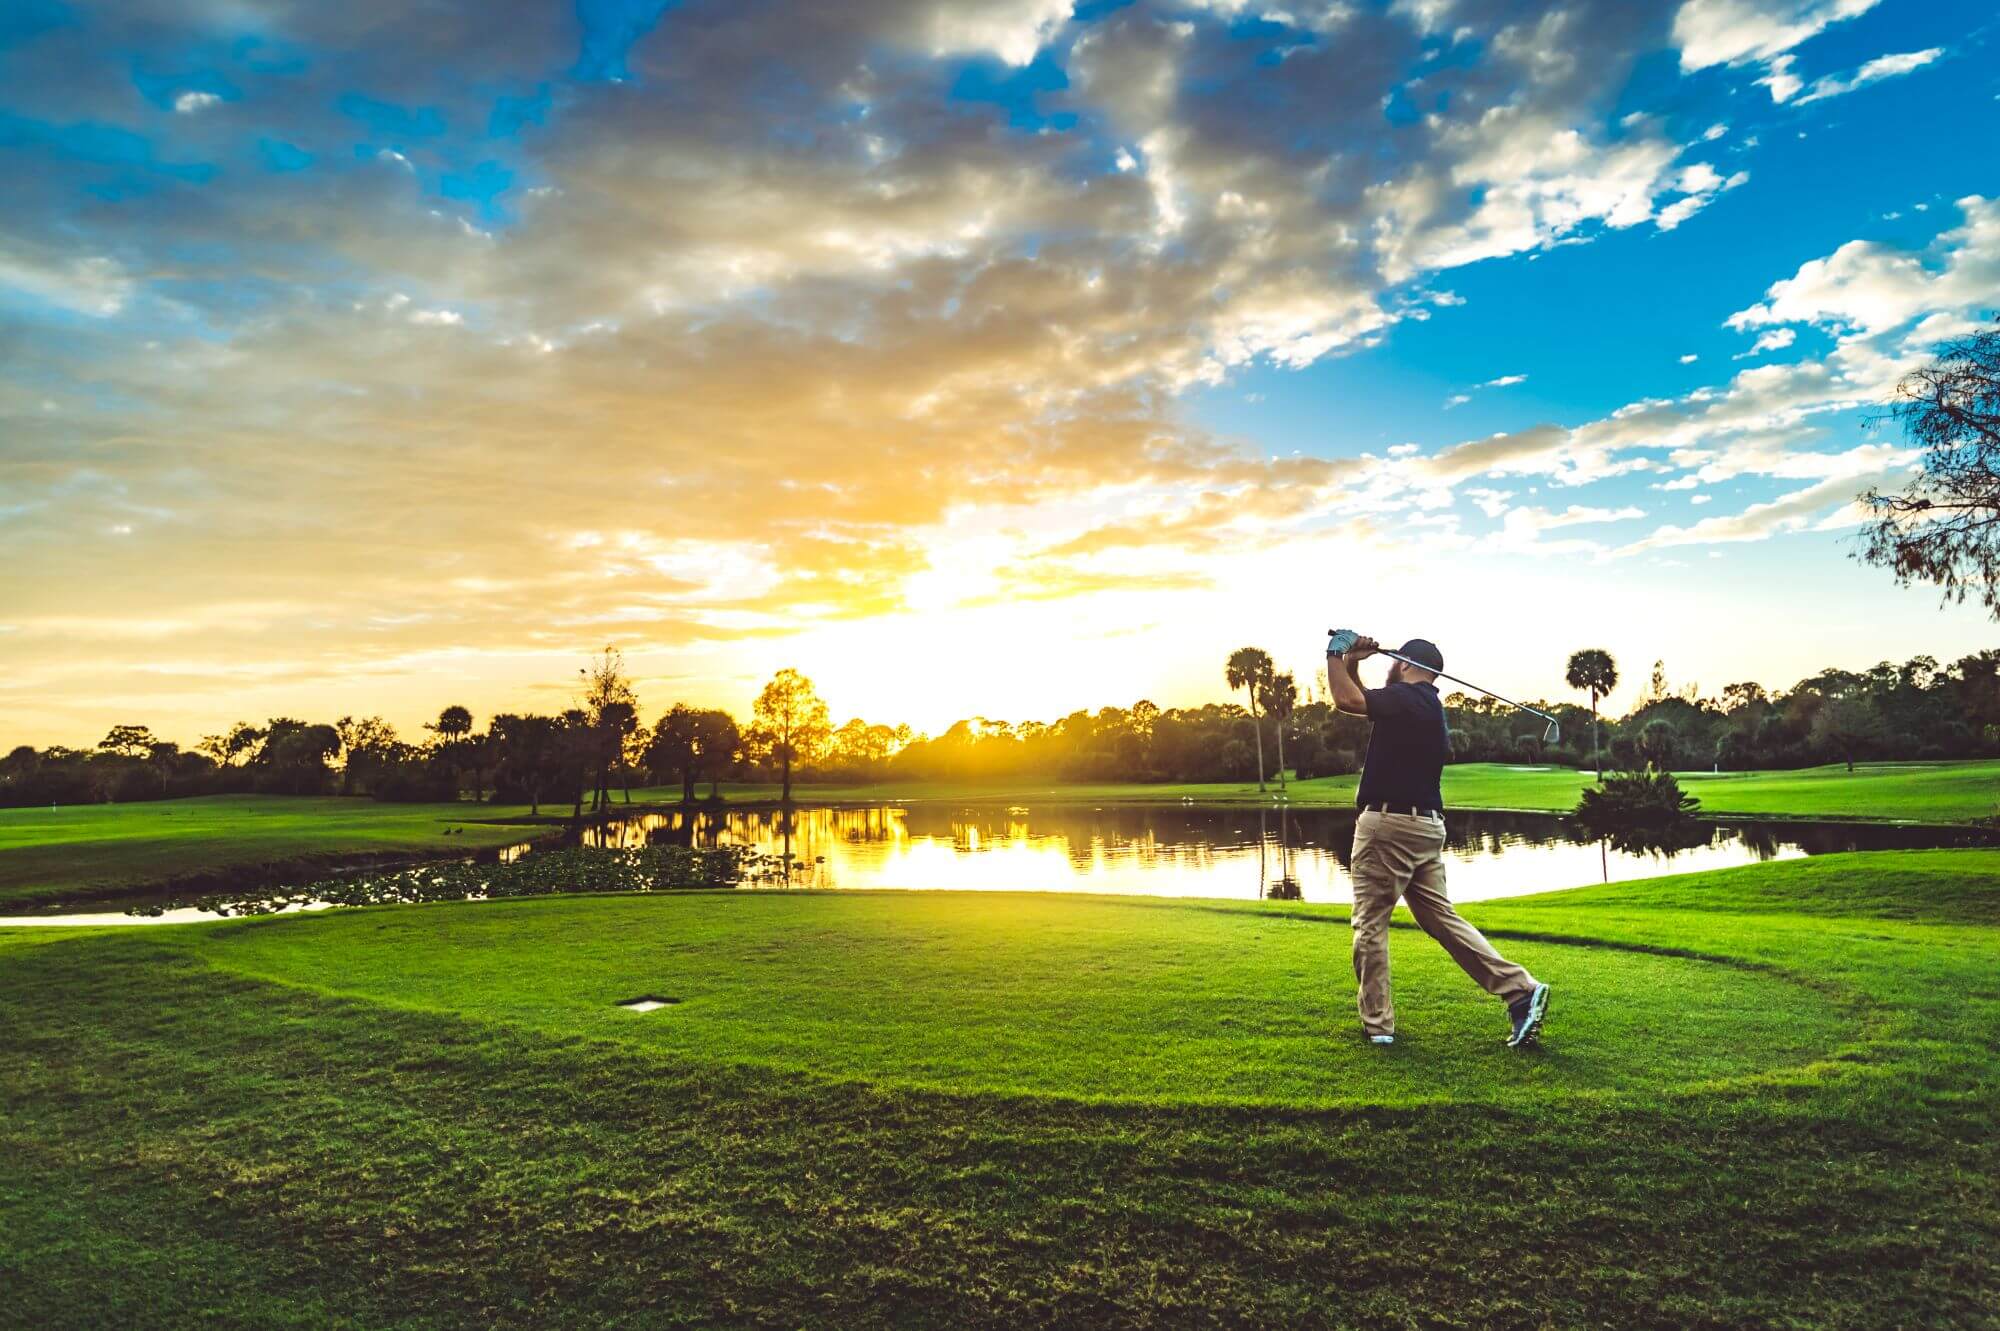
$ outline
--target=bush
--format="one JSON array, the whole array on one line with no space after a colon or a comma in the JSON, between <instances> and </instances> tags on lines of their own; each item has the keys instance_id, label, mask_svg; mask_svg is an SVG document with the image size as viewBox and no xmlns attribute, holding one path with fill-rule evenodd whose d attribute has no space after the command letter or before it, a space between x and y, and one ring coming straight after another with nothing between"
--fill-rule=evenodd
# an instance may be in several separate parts
<instances>
[{"instance_id":1,"label":"bush","mask_svg":"<svg viewBox=\"0 0 2000 1331\"><path fill-rule=\"evenodd\" d=\"M1299 779L1347 775L1359 770L1359 757L1353 748L1342 746L1315 750L1309 761L1301 761L1295 768Z\"/></svg>"},{"instance_id":2,"label":"bush","mask_svg":"<svg viewBox=\"0 0 2000 1331\"><path fill-rule=\"evenodd\" d=\"M1647 773L1609 774L1600 787L1585 788L1573 814L1592 829L1643 827L1664 827L1691 819L1699 809L1699 800L1685 794L1672 774L1664 771Z\"/></svg>"},{"instance_id":3,"label":"bush","mask_svg":"<svg viewBox=\"0 0 2000 1331\"><path fill-rule=\"evenodd\" d=\"M1607 775L1601 787L1585 789L1574 814L1587 830L1623 853L1671 853L1709 843L1713 832L1694 817L1699 807L1698 801L1684 793L1670 772L1655 772Z\"/></svg>"}]
</instances>

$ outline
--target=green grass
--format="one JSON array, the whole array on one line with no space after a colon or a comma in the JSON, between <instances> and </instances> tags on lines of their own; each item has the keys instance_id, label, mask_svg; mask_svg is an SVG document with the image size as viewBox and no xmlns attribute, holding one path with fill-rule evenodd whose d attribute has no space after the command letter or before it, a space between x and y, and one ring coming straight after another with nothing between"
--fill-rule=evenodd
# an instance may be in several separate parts
<instances>
[{"instance_id":1,"label":"green grass","mask_svg":"<svg viewBox=\"0 0 2000 1331\"><path fill-rule=\"evenodd\" d=\"M306 873L337 860L366 856L388 857L509 845L528 838L534 829L495 825L484 820L527 817L527 807L462 804L387 804L365 799L263 796L218 796L181 800L0 810L0 901L18 903L119 890L226 872L245 874L289 870Z\"/></svg>"},{"instance_id":2,"label":"green grass","mask_svg":"<svg viewBox=\"0 0 2000 1331\"><path fill-rule=\"evenodd\" d=\"M1323 1105L1489 1098L1533 1086L1573 1092L1657 1087L1662 1067L1691 1082L1747 1075L1776 1062L1805 1062L1848 1032L1820 992L1760 974L1678 957L1534 941L1512 949L1531 970L1563 975L1567 998L1604 1014L1545 1058L1522 1063L1500 1045L1506 1024L1499 1006L1465 981L1441 950L1400 934L1415 1033L1386 1065L1374 1049L1343 1038L1347 1015L1330 1010L1328 960L1348 939L1341 912L1050 894L782 895L707 893L667 912L650 898L533 900L486 908L270 924L218 936L211 956L232 972L396 1005L464 1014L548 1033L629 1042L648 1051L943 1090L1177 1101ZM682 998L674 1010L641 1017L613 1004L643 993Z\"/></svg>"},{"instance_id":3,"label":"green grass","mask_svg":"<svg viewBox=\"0 0 2000 1331\"><path fill-rule=\"evenodd\" d=\"M2000 851L1836 855L1476 906L1466 912L1557 988L1546 1050L1517 1056L1499 1047L1503 1018L1413 927L1393 933L1401 1042L1388 1052L1358 1045L1341 911L1295 905L962 894L738 894L458 904L84 934L0 930L0 1319L35 1326L963 1326L1996 1327L2000 1313ZM609 1005L644 991L683 998L679 1007L640 1016Z\"/></svg>"},{"instance_id":4,"label":"green grass","mask_svg":"<svg viewBox=\"0 0 2000 1331\"><path fill-rule=\"evenodd\" d=\"M1678 774L1708 814L1825 819L1897 820L1934 823L1967 823L2000 815L2000 759L1961 762L1860 764L1851 774L1841 764L1787 772L1729 773L1686 772ZM793 797L800 802L967 801L1008 800L1021 803L1195 802L1208 803L1268 802L1278 793L1275 778L1261 794L1255 782L1201 783L885 782L862 784L796 784ZM1470 763L1445 768L1442 794L1451 807L1568 812L1594 776L1574 769ZM1352 806L1357 778L1351 775L1289 782L1288 796L1294 804ZM778 798L777 785L725 786L730 799ZM633 798L670 803L679 799L679 788L656 787L633 792Z\"/></svg>"}]
</instances>

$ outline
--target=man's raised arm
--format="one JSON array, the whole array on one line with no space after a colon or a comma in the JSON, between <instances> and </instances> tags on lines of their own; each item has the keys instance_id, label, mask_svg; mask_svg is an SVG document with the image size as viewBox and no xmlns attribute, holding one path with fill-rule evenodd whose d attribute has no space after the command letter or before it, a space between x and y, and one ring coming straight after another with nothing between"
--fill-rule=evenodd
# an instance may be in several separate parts
<instances>
[{"instance_id":1,"label":"man's raised arm","mask_svg":"<svg viewBox=\"0 0 2000 1331\"><path fill-rule=\"evenodd\" d=\"M1363 636L1358 638L1344 655L1328 654L1327 665L1329 686L1336 709L1342 712L1357 715L1368 715L1367 697L1357 675L1360 661L1375 653L1379 646L1375 639Z\"/></svg>"}]
</instances>

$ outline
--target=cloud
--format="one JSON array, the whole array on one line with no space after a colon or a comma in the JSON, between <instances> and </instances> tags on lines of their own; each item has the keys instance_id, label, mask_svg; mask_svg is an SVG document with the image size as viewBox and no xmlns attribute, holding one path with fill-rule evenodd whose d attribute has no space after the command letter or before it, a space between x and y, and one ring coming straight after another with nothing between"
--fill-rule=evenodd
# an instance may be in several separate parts
<instances>
[{"instance_id":1,"label":"cloud","mask_svg":"<svg viewBox=\"0 0 2000 1331\"><path fill-rule=\"evenodd\" d=\"M1851 92L1866 85L1912 72L1938 59L1943 53L1942 48L1929 48L1924 50L1883 56L1868 61L1846 78L1829 76L1815 81L1796 104L1802 105ZM1782 102L1788 98L1777 96L1778 88L1772 88L1774 99Z\"/></svg>"},{"instance_id":2,"label":"cloud","mask_svg":"<svg viewBox=\"0 0 2000 1331\"><path fill-rule=\"evenodd\" d=\"M1761 541L1775 535L1806 530L1821 518L1861 520L1850 511L1855 496L1873 486L1892 484L1906 474L1900 471L1886 471L1863 477L1834 477L1766 502L1753 504L1738 513L1703 519L1687 527L1665 525L1646 537L1616 550L1622 556L1673 546Z\"/></svg>"},{"instance_id":3,"label":"cloud","mask_svg":"<svg viewBox=\"0 0 2000 1331\"><path fill-rule=\"evenodd\" d=\"M1803 80L1791 71L1795 59L1789 55L1781 55L1771 61L1765 75L1757 80L1758 84L1767 88L1773 102L1781 104L1791 101L1804 85ZM1804 130L1797 132L1800 138L1807 137Z\"/></svg>"},{"instance_id":4,"label":"cloud","mask_svg":"<svg viewBox=\"0 0 2000 1331\"><path fill-rule=\"evenodd\" d=\"M1671 231L1708 205L1719 194L1737 188L1749 180L1748 171L1738 171L1724 179L1706 163L1696 163L1681 171L1673 186L1685 195L1661 210L1656 219L1656 225L1660 231Z\"/></svg>"},{"instance_id":5,"label":"cloud","mask_svg":"<svg viewBox=\"0 0 2000 1331\"><path fill-rule=\"evenodd\" d=\"M1506 387L1516 385L1526 381L1527 376L1523 374L1512 374L1498 377L1484 382L1478 386L1484 388Z\"/></svg>"},{"instance_id":6,"label":"cloud","mask_svg":"<svg viewBox=\"0 0 2000 1331\"><path fill-rule=\"evenodd\" d=\"M1070 0L990 0L978 5L939 3L931 7L923 27L933 54L990 54L1010 65L1021 66L1031 62L1057 29L1068 20L1074 7Z\"/></svg>"},{"instance_id":7,"label":"cloud","mask_svg":"<svg viewBox=\"0 0 2000 1331\"><path fill-rule=\"evenodd\" d=\"M1770 285L1764 301L1731 315L1726 324L1738 330L1782 323L1810 323L1874 334L1905 325L1924 311L1965 308L1987 299L2000 284L2000 202L1970 195L1957 201L1965 224L1941 234L1926 252L1914 252L1867 241L1848 241L1828 256L1803 263L1794 276Z\"/></svg>"},{"instance_id":8,"label":"cloud","mask_svg":"<svg viewBox=\"0 0 2000 1331\"><path fill-rule=\"evenodd\" d=\"M218 104L222 100L219 95L204 91L188 91L180 94L174 99L173 106L176 112L182 114L190 114Z\"/></svg>"},{"instance_id":9,"label":"cloud","mask_svg":"<svg viewBox=\"0 0 2000 1331\"><path fill-rule=\"evenodd\" d=\"M1636 507L1628 506L1615 509L1576 505L1572 505L1557 513L1533 508L1518 508L1508 511L1509 524L1545 530L1581 524L1594 524L1634 519L1644 517L1644 511Z\"/></svg>"},{"instance_id":10,"label":"cloud","mask_svg":"<svg viewBox=\"0 0 2000 1331\"><path fill-rule=\"evenodd\" d=\"M1772 61L1834 24L1862 15L1875 7L1879 0L1684 0L1675 14L1672 36L1681 53L1681 67L1688 72L1716 65L1733 65Z\"/></svg>"},{"instance_id":11,"label":"cloud","mask_svg":"<svg viewBox=\"0 0 2000 1331\"><path fill-rule=\"evenodd\" d=\"M66 310L103 318L119 313L131 298L135 286L118 261L103 255L65 256L45 246L13 241L0 233L0 289L9 288Z\"/></svg>"},{"instance_id":12,"label":"cloud","mask_svg":"<svg viewBox=\"0 0 2000 1331\"><path fill-rule=\"evenodd\" d=\"M1476 548L1511 553L1531 553L1549 555L1601 554L1605 548L1601 542L1579 538L1548 541L1543 539L1543 533L1573 526L1609 523L1644 517L1643 510L1630 506L1615 508L1572 505L1559 512L1528 506L1509 508L1503 513L1499 528L1474 543Z\"/></svg>"},{"instance_id":13,"label":"cloud","mask_svg":"<svg viewBox=\"0 0 2000 1331\"><path fill-rule=\"evenodd\" d=\"M1179 396L1256 366L1297 367L1374 345L1400 324L1464 302L1445 290L1452 268L1630 229L1678 227L1736 182L1654 117L1624 115L1633 68L1660 39L1658 15L1626 3L1128 6L1079 20L1062 0L870 0L831 6L693 3L609 27L571 6L398 5L379 0L274 9L244 45L225 6L130 0L6 50L11 112L42 129L0 141L11 190L0 256L0 477L9 497L0 546L11 572L6 673L24 693L70 679L66 639L155 625L157 638L108 652L66 689L124 699L145 660L270 659L273 678L335 680L499 659L533 672L602 636L691 654L909 611L961 570L964 532L985 531L983 595L1067 596L1199 583L1204 559L1361 514L1443 514L1457 485L1491 473L1580 485L1786 425L1877 387L1888 353L1736 382L1709 397L1643 403L1584 427L1539 426L1414 457L1279 460L1197 426ZM211 51L230 111L171 87L179 115L133 93L133 51ZM1767 296L1743 327L1808 321L1854 294L1831 278ZM1006 104L952 95L967 65L1002 74L1043 65L1062 75ZM495 132L497 103L547 87L547 113ZM1576 525L1604 505L1550 506L1514 523ZM290 145L301 169L272 172L263 142ZM1914 262L1934 277L1951 263L1947 246ZM1417 113L1385 125L1388 99Z\"/></svg>"},{"instance_id":14,"label":"cloud","mask_svg":"<svg viewBox=\"0 0 2000 1331\"><path fill-rule=\"evenodd\" d=\"M1456 485L1480 476L1541 477L1572 487L1642 470L1665 474L1663 488L1680 489L1741 475L1804 477L1857 474L1908 461L1908 451L1874 444L1832 453L1802 448L1816 419L1887 400L1900 379L1922 362L1936 342L1971 329L2000 287L2000 205L1973 195L1958 201L1964 220L1918 252L1852 242L1767 288L1766 300L1729 318L1729 327L1796 333L1784 324L1814 324L1834 337L1833 350L1818 359L1745 368L1724 384L1672 398L1640 400L1577 427L1548 424L1456 444L1409 462L1429 485Z\"/></svg>"},{"instance_id":15,"label":"cloud","mask_svg":"<svg viewBox=\"0 0 2000 1331\"><path fill-rule=\"evenodd\" d=\"M1449 410L1469 402L1471 398L1468 394L1460 393L1449 396L1443 404L1443 409Z\"/></svg>"},{"instance_id":16,"label":"cloud","mask_svg":"<svg viewBox=\"0 0 2000 1331\"><path fill-rule=\"evenodd\" d=\"M1694 353L1682 354L1678 359L1678 363L1682 365L1694 364L1698 359L1698 355Z\"/></svg>"},{"instance_id":17,"label":"cloud","mask_svg":"<svg viewBox=\"0 0 2000 1331\"><path fill-rule=\"evenodd\" d=\"M1796 330L1788 327L1769 329L1757 337L1750 349L1736 355L1733 359L1744 359L1753 357L1768 351L1782 350L1791 346L1796 340Z\"/></svg>"}]
</instances>

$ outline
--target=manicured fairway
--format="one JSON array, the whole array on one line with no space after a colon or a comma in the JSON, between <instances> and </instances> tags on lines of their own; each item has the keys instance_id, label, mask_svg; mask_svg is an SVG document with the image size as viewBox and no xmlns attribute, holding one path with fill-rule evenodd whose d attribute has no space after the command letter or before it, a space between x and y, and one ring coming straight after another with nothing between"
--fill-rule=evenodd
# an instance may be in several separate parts
<instances>
[{"instance_id":1,"label":"manicured fairway","mask_svg":"<svg viewBox=\"0 0 2000 1331\"><path fill-rule=\"evenodd\" d=\"M1339 911L1286 905L927 894L734 894L471 903L87 934L0 931L0 1288L20 1325L453 1326L1076 1325L1835 1327L2000 1326L2000 851L1838 855L1486 905L1466 911L1559 990L1545 1050L1517 1055L1500 1048L1501 1016L1412 928L1393 935L1402 1042L1386 1052L1357 1043ZM642 1016L609 1005L644 992L684 1001Z\"/></svg>"},{"instance_id":2,"label":"manicured fairway","mask_svg":"<svg viewBox=\"0 0 2000 1331\"><path fill-rule=\"evenodd\" d=\"M1467 982L1437 947L1413 930L1395 935L1405 1041L1390 1057L1353 1039L1346 916L1332 910L1025 894L773 894L740 891L674 899L541 899L462 909L275 921L217 935L202 954L230 972L569 1035L614 1039L653 1052L756 1063L820 1075L959 1091L1060 1094L1168 1101L1337 1104L1507 1098L1532 1087L1561 1093L1682 1086L1811 1061L1857 1035L1860 1008L1769 973L1603 946L1522 941L1508 950L1533 971L1563 980L1563 1003L1593 1013L1542 1057L1522 1061L1503 1048L1504 1009ZM613 1004L646 993L682 999L673 1009L641 1017Z\"/></svg>"}]
</instances>

